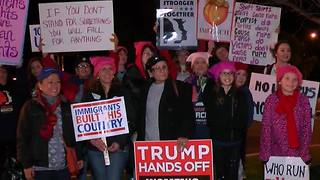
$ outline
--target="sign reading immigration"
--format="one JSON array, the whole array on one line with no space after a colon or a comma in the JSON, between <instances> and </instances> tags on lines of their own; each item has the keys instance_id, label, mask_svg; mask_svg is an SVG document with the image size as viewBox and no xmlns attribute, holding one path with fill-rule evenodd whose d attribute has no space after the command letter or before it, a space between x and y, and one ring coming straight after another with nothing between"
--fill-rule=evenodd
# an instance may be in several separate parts
<instances>
[{"instance_id":1,"label":"sign reading immigration","mask_svg":"<svg viewBox=\"0 0 320 180\"><path fill-rule=\"evenodd\" d=\"M137 180L165 180L169 179L190 180L213 180L213 173L212 140L189 140L186 146L183 150L178 150L177 141L137 141L134 143L135 161L135 170Z\"/></svg>"},{"instance_id":2,"label":"sign reading immigration","mask_svg":"<svg viewBox=\"0 0 320 180\"><path fill-rule=\"evenodd\" d=\"M0 0L0 64L15 65L20 65L22 57L23 51L24 40L26 21L27 17L28 5L29 0Z\"/></svg>"},{"instance_id":3,"label":"sign reading immigration","mask_svg":"<svg viewBox=\"0 0 320 180\"><path fill-rule=\"evenodd\" d=\"M43 3L39 4L39 10L41 31L41 35L44 44L43 48L43 52L64 52L81 51L104 50L114 50L114 43L109 40L111 38L114 31L113 23L113 5L112 1L85 1L83 2L50 3Z\"/></svg>"},{"instance_id":4,"label":"sign reading immigration","mask_svg":"<svg viewBox=\"0 0 320 180\"><path fill-rule=\"evenodd\" d=\"M91 139L114 136L116 135L125 134L129 132L127 120L125 105L123 97L112 98L112 99L90 102L72 104L71 107L74 129L75 133L76 141L81 141Z\"/></svg>"},{"instance_id":5,"label":"sign reading immigration","mask_svg":"<svg viewBox=\"0 0 320 180\"><path fill-rule=\"evenodd\" d=\"M182 47L186 48L190 47L197 48L196 27L197 4L197 0L160 0L160 9L157 9L157 17L159 25L159 30L157 36L159 37L157 43L157 47L164 47L168 49L177 49Z\"/></svg>"},{"instance_id":6,"label":"sign reading immigration","mask_svg":"<svg viewBox=\"0 0 320 180\"><path fill-rule=\"evenodd\" d=\"M308 165L306 165L300 157L287 157L271 156L268 161L264 166L264 168L265 180L309 180L309 169Z\"/></svg>"},{"instance_id":7,"label":"sign reading immigration","mask_svg":"<svg viewBox=\"0 0 320 180\"><path fill-rule=\"evenodd\" d=\"M30 37L31 48L32 52L37 52L41 51L39 50L41 35L40 25L39 24L37 25L29 25Z\"/></svg>"},{"instance_id":8,"label":"sign reading immigration","mask_svg":"<svg viewBox=\"0 0 320 180\"><path fill-rule=\"evenodd\" d=\"M235 0L199 0L198 11L197 9L198 15L198 23L197 27L198 27L197 35L198 39L210 40L226 42L230 42L231 29L233 13L234 6Z\"/></svg>"},{"instance_id":9,"label":"sign reading immigration","mask_svg":"<svg viewBox=\"0 0 320 180\"><path fill-rule=\"evenodd\" d=\"M241 63L256 65L264 65L272 64L274 60L271 53L270 48L277 42L279 30L281 13L281 8L237 2L235 5L235 12L231 34L231 38L229 55L229 59L232 61L243 62Z\"/></svg>"},{"instance_id":10,"label":"sign reading immigration","mask_svg":"<svg viewBox=\"0 0 320 180\"><path fill-rule=\"evenodd\" d=\"M275 76L256 73L252 73L251 77L250 82L249 88L252 94L254 103L255 104L254 111L254 120L258 121L262 121L263 110L266 98L277 89ZM310 104L312 109L312 113L314 116L316 109L316 105L319 87L319 82L318 82L303 80L300 92L309 98Z\"/></svg>"}]
</instances>

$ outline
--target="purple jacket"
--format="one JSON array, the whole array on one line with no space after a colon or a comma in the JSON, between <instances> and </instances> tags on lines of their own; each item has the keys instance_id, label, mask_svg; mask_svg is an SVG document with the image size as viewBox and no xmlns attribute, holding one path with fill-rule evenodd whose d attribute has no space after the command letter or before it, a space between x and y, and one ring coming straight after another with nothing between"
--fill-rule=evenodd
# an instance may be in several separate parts
<instances>
[{"instance_id":1,"label":"purple jacket","mask_svg":"<svg viewBox=\"0 0 320 180\"><path fill-rule=\"evenodd\" d=\"M311 142L312 131L311 126L311 109L308 98L301 94L299 94L296 107L294 108L298 137L300 145L297 149L293 149L289 147L288 143L287 126L287 122L285 114L278 114L275 110L279 100L278 96L274 93L269 95L265 103L262 124L260 140L260 151L259 156L262 161L268 161L270 156L286 156L301 157L304 162L311 160L311 157L309 151L309 146Z\"/></svg>"}]
</instances>

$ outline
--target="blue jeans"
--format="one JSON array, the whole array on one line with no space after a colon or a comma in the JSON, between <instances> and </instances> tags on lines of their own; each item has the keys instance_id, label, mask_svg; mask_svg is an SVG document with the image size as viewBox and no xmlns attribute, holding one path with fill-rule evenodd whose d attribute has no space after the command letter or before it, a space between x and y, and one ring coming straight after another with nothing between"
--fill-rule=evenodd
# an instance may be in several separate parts
<instances>
[{"instance_id":1,"label":"blue jeans","mask_svg":"<svg viewBox=\"0 0 320 180\"><path fill-rule=\"evenodd\" d=\"M104 159L103 152L100 151L88 150L88 158L92 171L93 179L98 180L121 180L124 172L124 170L128 161L128 155L129 155L127 151L122 151L111 153L109 153L110 163L110 165L106 166L105 165Z\"/></svg>"},{"instance_id":2,"label":"blue jeans","mask_svg":"<svg viewBox=\"0 0 320 180\"><path fill-rule=\"evenodd\" d=\"M60 170L49 170L39 171L35 171L35 175L34 179L37 180L69 180L71 179L70 174L67 168L66 169Z\"/></svg>"}]
</instances>

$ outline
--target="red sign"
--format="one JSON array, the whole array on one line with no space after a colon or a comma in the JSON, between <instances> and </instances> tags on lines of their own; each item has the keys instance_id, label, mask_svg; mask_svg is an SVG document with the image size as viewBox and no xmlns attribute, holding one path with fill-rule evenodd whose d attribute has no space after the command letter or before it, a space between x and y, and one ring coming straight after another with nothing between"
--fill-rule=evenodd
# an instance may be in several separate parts
<instances>
[{"instance_id":1,"label":"red sign","mask_svg":"<svg viewBox=\"0 0 320 180\"><path fill-rule=\"evenodd\" d=\"M213 165L212 140L190 140L182 151L179 151L177 147L177 141L138 141L134 143L135 159L135 170L137 180L165 180L169 179L190 180L213 180Z\"/></svg>"}]
</instances>

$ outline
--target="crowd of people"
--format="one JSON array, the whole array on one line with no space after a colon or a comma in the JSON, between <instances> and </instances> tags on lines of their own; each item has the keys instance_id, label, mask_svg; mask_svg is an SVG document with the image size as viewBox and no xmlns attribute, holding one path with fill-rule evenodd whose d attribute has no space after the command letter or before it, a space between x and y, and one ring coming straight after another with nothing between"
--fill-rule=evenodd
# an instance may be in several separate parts
<instances>
[{"instance_id":1,"label":"crowd of people","mask_svg":"<svg viewBox=\"0 0 320 180\"><path fill-rule=\"evenodd\" d=\"M213 149L215 179L237 180L245 177L239 170L239 165L245 169L245 153L247 131L253 119L254 102L248 86L249 71L248 65L228 60L228 47L218 46L214 48L210 44L207 52L193 52L183 49L172 52L157 49L150 41L135 42L135 59L131 65L128 56L128 50L123 46L116 45L116 50L100 55L87 57L81 56L74 60L74 74L64 73L49 55L39 58L35 57L29 60L28 69L28 86L22 91L27 91L28 101L20 102L17 90L10 86L6 65L0 65L0 77L1 135L1 165L5 157L17 157L18 162L22 164L26 179L70 179L71 175L67 168L67 147L75 150L77 158L77 179L86 179L89 172L93 179L121 180L124 174L129 178L134 178L134 162L133 141L146 141L176 140L179 148L187 147L189 139L212 139ZM277 91L270 95L266 101L262 120L260 158L263 163L267 162L271 156L288 156L301 157L308 165L311 161L309 147L311 140L311 110L308 98L298 91L303 80L299 69L289 63L291 52L289 42L279 40L274 49L275 64L266 67L264 73L275 75L277 80ZM119 96L124 96L129 128L129 134L78 142L75 139L70 108L70 104L81 102L88 102L108 99ZM104 165L104 151L109 151L110 165ZM6 167L1 167L2 172Z\"/></svg>"}]
</instances>

